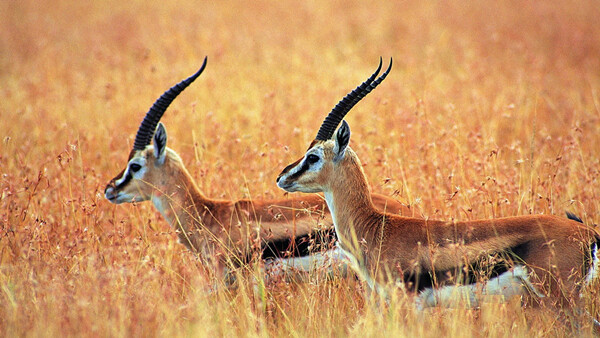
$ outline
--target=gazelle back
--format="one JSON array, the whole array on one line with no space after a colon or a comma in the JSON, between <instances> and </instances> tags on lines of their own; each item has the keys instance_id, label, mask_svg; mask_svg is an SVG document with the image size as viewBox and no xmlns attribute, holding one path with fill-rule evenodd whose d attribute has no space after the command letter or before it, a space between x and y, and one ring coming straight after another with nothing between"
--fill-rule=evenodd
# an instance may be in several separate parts
<instances>
[{"instance_id":1,"label":"gazelle back","mask_svg":"<svg viewBox=\"0 0 600 338\"><path fill-rule=\"evenodd\" d=\"M573 214L566 218L549 215L534 215L461 222L450 222L411 218L382 212L374 207L368 184L359 159L349 145L351 132L345 120L336 133L335 129L354 105L387 77L392 65L379 77L381 61L377 71L362 84L340 101L327 117L303 157L285 168L277 179L278 186L286 191L323 192L332 216L341 247L353 263L358 274L377 290L383 290L382 284L402 280L409 289L423 291L419 304L427 306L443 302L443 286L449 283L467 283L466 291L470 293L476 289L467 285L478 280L482 264L487 266L484 276L495 280L487 283L485 291L507 296L537 294L536 301L566 305L579 298L580 289L587 276L598 275L597 250L600 240L600 235L592 228L583 224Z\"/></svg>"}]
</instances>

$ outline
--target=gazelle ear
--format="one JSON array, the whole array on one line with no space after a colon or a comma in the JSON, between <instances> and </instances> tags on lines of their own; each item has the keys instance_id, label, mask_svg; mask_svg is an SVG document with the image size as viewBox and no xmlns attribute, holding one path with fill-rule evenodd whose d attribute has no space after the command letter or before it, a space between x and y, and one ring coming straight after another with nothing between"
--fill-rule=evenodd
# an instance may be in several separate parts
<instances>
[{"instance_id":1,"label":"gazelle ear","mask_svg":"<svg viewBox=\"0 0 600 338\"><path fill-rule=\"evenodd\" d=\"M338 161L344 158L345 151L349 143L351 132L350 134L350 129L348 123L344 120L341 125L336 134L335 138L334 157L334 161Z\"/></svg>"},{"instance_id":2,"label":"gazelle ear","mask_svg":"<svg viewBox=\"0 0 600 338\"><path fill-rule=\"evenodd\" d=\"M166 154L167 134L166 130L163 124L159 123L156 131L153 137L154 143L154 153L157 163L160 165L164 164Z\"/></svg>"}]
</instances>

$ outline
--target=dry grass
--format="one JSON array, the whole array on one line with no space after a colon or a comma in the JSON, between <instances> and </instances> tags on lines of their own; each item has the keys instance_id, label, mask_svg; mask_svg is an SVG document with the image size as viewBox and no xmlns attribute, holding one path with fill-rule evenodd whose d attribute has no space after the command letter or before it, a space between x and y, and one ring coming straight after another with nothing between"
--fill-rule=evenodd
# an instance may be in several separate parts
<instances>
[{"instance_id":1,"label":"dry grass","mask_svg":"<svg viewBox=\"0 0 600 338\"><path fill-rule=\"evenodd\" d=\"M278 171L304 151L326 113L341 97L373 71L379 56L394 56L395 67L388 79L349 116L353 146L363 161L373 189L419 205L432 218L473 219L572 210L591 224L600 222L600 40L600 7L593 1L560 2L480 1L469 4L402 2L371 5L366 2L214 2L170 2L115 1L91 2L61 1L0 1L0 175L0 334L4 336L77 335L112 336L231 335L351 336L539 336L568 334L568 329L547 311L523 311L518 303L485 306L480 310L434 310L419 315L401 294L383 314L363 302L361 283L351 280L321 281L314 278L307 284L278 284L256 294L249 282L237 290L206 293L201 264L175 240L175 235L149 204L112 206L102 197L103 186L123 167L141 118L154 99L172 84L197 70L205 54L209 56L208 69L174 104L164 118L172 147L178 151L207 196L229 198L282 196L274 182ZM587 297L588 309L599 319L598 287Z\"/></svg>"}]
</instances>

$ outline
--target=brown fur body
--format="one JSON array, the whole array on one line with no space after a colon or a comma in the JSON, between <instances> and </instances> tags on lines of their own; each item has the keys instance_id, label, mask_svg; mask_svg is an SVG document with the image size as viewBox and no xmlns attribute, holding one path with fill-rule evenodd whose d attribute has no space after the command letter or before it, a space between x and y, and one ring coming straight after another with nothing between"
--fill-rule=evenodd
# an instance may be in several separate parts
<instances>
[{"instance_id":1,"label":"brown fur body","mask_svg":"<svg viewBox=\"0 0 600 338\"><path fill-rule=\"evenodd\" d=\"M284 169L278 180L279 186L286 190L310 192L323 191L335 220L335 227L341 248L356 261L358 271L381 284L399 279L414 282L418 277L439 278L438 282L442 283L449 272L459 272L492 254L504 254L509 256L511 264L524 265L534 273L533 284L563 304L579 294L579 287L589 266L589 249L592 242L600 240L598 233L591 228L573 220L550 215L534 215L462 222L449 222L405 217L382 212L376 209L370 195L369 187L358 157L349 147L345 148L345 154L342 159L335 161L337 144L332 141L313 142L305 158L311 154L321 157L322 165L314 170L300 168L304 163L302 159Z\"/></svg>"},{"instance_id":2,"label":"brown fur body","mask_svg":"<svg viewBox=\"0 0 600 338\"><path fill-rule=\"evenodd\" d=\"M325 202L322 196L313 195L275 200L219 200L207 198L197 186L177 154L167 147L166 161L157 167L152 145L144 150L132 153L131 158L143 158L146 170L141 180L131 179L124 185L117 187L116 181L123 177L125 170L114 178L107 186L107 197L114 197L118 193L129 196L129 201L139 201L152 200L164 217L175 229L181 242L194 252L200 253L204 257L213 260L218 257L215 263L222 266L228 259L236 264L260 253L270 243L277 242L292 243L294 238L307 237L319 230L330 229L333 223ZM415 210L405 206L394 199L381 195L373 194L373 201L378 208L394 213L411 213Z\"/></svg>"}]
</instances>

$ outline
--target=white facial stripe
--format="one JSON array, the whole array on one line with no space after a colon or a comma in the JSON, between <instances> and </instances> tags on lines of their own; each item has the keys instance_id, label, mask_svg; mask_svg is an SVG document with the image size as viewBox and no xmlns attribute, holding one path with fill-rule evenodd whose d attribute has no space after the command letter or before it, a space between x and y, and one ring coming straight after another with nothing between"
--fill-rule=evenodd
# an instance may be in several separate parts
<instances>
[{"instance_id":1,"label":"white facial stripe","mask_svg":"<svg viewBox=\"0 0 600 338\"><path fill-rule=\"evenodd\" d=\"M298 165L294 167L289 171L286 173L284 177L287 178L292 176L297 175L297 174L301 169L304 164L304 160L302 160Z\"/></svg>"},{"instance_id":2,"label":"white facial stripe","mask_svg":"<svg viewBox=\"0 0 600 338\"><path fill-rule=\"evenodd\" d=\"M290 172L286 177L294 177L307 171L312 172L316 172L320 171L323 165L323 151L322 147L315 147L306 153L304 159L295 167ZM315 163L310 164L306 161L309 155L314 155L318 157L319 161Z\"/></svg>"},{"instance_id":3,"label":"white facial stripe","mask_svg":"<svg viewBox=\"0 0 600 338\"><path fill-rule=\"evenodd\" d=\"M138 157L129 161L125 170L122 176L122 177L115 181L115 185L118 187L126 181L131 174L131 178L140 179L143 177L147 169L145 164L146 160L142 157ZM130 167L133 163L137 164L141 166L141 169L134 173L130 173Z\"/></svg>"},{"instance_id":4,"label":"white facial stripe","mask_svg":"<svg viewBox=\"0 0 600 338\"><path fill-rule=\"evenodd\" d=\"M278 179L277 184L280 188L289 192L295 192L300 191L302 192L313 193L322 191L313 181L317 173L322 169L325 162L324 157L324 151L322 145L317 145L309 150L301 161L293 167L289 168L287 172ZM317 156L315 159L310 159L311 155Z\"/></svg>"},{"instance_id":5,"label":"white facial stripe","mask_svg":"<svg viewBox=\"0 0 600 338\"><path fill-rule=\"evenodd\" d=\"M129 170L129 165L128 165L124 172L122 177L114 182L117 187L121 185L125 180L128 174Z\"/></svg>"}]
</instances>

